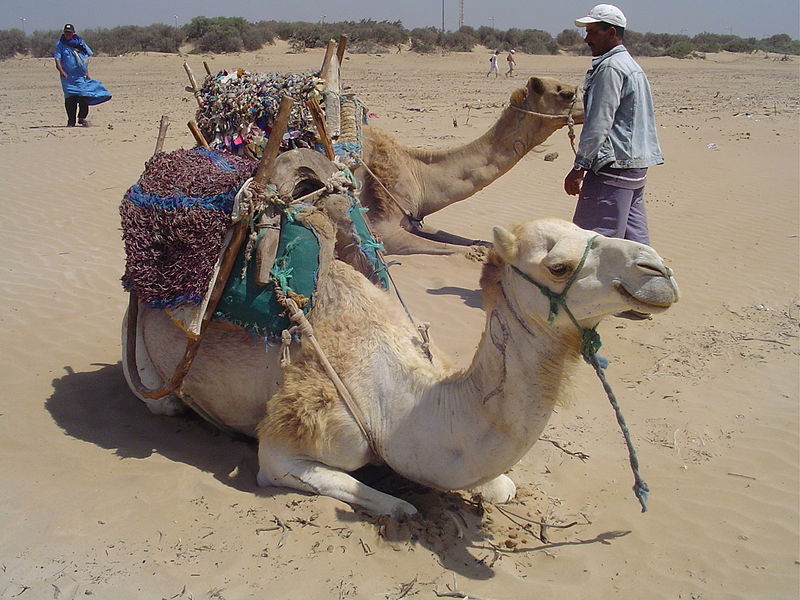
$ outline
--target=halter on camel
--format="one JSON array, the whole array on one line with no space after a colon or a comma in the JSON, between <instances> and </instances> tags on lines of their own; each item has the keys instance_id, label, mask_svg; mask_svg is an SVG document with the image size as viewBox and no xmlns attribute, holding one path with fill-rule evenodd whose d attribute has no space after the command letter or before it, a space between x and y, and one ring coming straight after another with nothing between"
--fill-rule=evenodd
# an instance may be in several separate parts
<instances>
[{"instance_id":1,"label":"halter on camel","mask_svg":"<svg viewBox=\"0 0 800 600\"><path fill-rule=\"evenodd\" d=\"M643 512L647 512L647 503L649 495L649 486L642 478L639 472L638 458L626 423L618 402L611 388L606 379L603 370L608 366L608 361L596 354L601 346L600 337L595 328L584 328L579 324L567 305L567 294L582 269L595 241L599 236L595 235L589 239L577 267L561 292L557 294L546 286L539 283L514 265L510 265L512 271L538 288L543 295L548 298L550 304L548 318L548 323L552 325L558 313L559 309L563 308L568 317L582 335L581 354L586 362L592 366L600 380L614 410L617 421L623 434L629 455L629 459L635 482L633 488L634 493L640 503ZM508 304L513 315L523 326L526 330L530 331L512 305Z\"/></svg>"},{"instance_id":2,"label":"halter on camel","mask_svg":"<svg viewBox=\"0 0 800 600\"><path fill-rule=\"evenodd\" d=\"M576 154L574 125L573 110L577 100L577 93L573 98L567 115L555 115L530 111L509 103L509 107L526 114L543 118L548 118L552 119L559 118L567 118L568 135L573 153Z\"/></svg>"}]
</instances>

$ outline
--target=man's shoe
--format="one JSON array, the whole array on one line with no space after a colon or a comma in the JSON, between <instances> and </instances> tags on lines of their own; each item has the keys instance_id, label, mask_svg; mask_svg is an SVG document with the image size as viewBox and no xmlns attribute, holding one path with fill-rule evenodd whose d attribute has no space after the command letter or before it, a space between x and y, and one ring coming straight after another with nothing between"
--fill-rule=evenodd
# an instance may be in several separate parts
<instances>
[{"instance_id":1,"label":"man's shoe","mask_svg":"<svg viewBox=\"0 0 800 600\"><path fill-rule=\"evenodd\" d=\"M647 320L652 319L652 314L631 309L623 312L617 313L614 316L621 318L632 320Z\"/></svg>"},{"instance_id":2,"label":"man's shoe","mask_svg":"<svg viewBox=\"0 0 800 600\"><path fill-rule=\"evenodd\" d=\"M70 123L69 121L66 125L66 127L75 127L75 123Z\"/></svg>"},{"instance_id":3,"label":"man's shoe","mask_svg":"<svg viewBox=\"0 0 800 600\"><path fill-rule=\"evenodd\" d=\"M78 119L78 124L84 127L87 127L89 124L87 120L85 119Z\"/></svg>"}]
</instances>

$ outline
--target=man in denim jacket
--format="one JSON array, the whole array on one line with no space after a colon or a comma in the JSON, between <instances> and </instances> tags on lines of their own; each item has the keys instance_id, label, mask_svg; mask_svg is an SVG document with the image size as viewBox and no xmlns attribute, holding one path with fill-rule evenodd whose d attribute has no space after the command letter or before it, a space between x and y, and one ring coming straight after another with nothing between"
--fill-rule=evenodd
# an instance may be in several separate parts
<instances>
[{"instance_id":1,"label":"man in denim jacket","mask_svg":"<svg viewBox=\"0 0 800 600\"><path fill-rule=\"evenodd\" d=\"M628 239L649 245L649 234L643 197L647 168L664 162L657 136L651 92L647 77L622 44L626 20L622 12L613 5L602 4L594 7L587 16L576 20L575 25L586 28L585 40L595 57L584 81L584 97L585 117L573 170L565 177L564 188L568 195L579 195L573 222L583 228L596 231L607 236Z\"/></svg>"}]
</instances>

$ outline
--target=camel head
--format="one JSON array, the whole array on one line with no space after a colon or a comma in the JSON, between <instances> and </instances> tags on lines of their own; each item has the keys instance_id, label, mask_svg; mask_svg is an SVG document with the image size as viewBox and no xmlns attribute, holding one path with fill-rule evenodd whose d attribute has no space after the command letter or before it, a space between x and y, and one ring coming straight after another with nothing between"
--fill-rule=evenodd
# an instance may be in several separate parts
<instances>
[{"instance_id":1,"label":"camel head","mask_svg":"<svg viewBox=\"0 0 800 600\"><path fill-rule=\"evenodd\" d=\"M481 279L488 310L505 295L511 308L526 322L547 322L551 315L551 302L541 289L545 288L556 295L568 288L565 299L568 311L561 309L556 312L553 323L572 327L568 313L572 314L580 327L594 327L603 317L630 309L651 313L661 313L679 299L679 290L670 270L652 247L632 241L607 237L580 228L569 222L557 219L545 219L518 224L509 231L501 227L494 227L494 246Z\"/></svg>"},{"instance_id":2,"label":"camel head","mask_svg":"<svg viewBox=\"0 0 800 600\"><path fill-rule=\"evenodd\" d=\"M525 87L515 90L510 97L510 104L524 110L542 114L567 116L571 113L576 124L583 123L584 113L582 103L578 95L576 86L563 84L557 79L546 77L531 77Z\"/></svg>"}]
</instances>

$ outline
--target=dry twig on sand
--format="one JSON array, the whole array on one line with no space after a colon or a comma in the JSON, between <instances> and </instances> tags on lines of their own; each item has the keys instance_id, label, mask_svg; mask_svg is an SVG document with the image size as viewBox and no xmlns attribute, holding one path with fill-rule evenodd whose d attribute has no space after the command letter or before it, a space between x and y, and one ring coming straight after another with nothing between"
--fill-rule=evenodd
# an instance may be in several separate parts
<instances>
[{"instance_id":1,"label":"dry twig on sand","mask_svg":"<svg viewBox=\"0 0 800 600\"><path fill-rule=\"evenodd\" d=\"M578 457L580 460L585 461L591 456L581 451L571 451L563 447L563 445L559 441L547 438L541 437L540 436L539 440L551 443L557 448L566 454Z\"/></svg>"},{"instance_id":2,"label":"dry twig on sand","mask_svg":"<svg viewBox=\"0 0 800 600\"><path fill-rule=\"evenodd\" d=\"M470 600L491 600L491 599L479 597L474 595L465 593L461 591L457 590L455 575L453 575L453 585L450 591L443 592L439 592L438 589L434 589L434 592L437 597L441 597L462 598Z\"/></svg>"}]
</instances>

